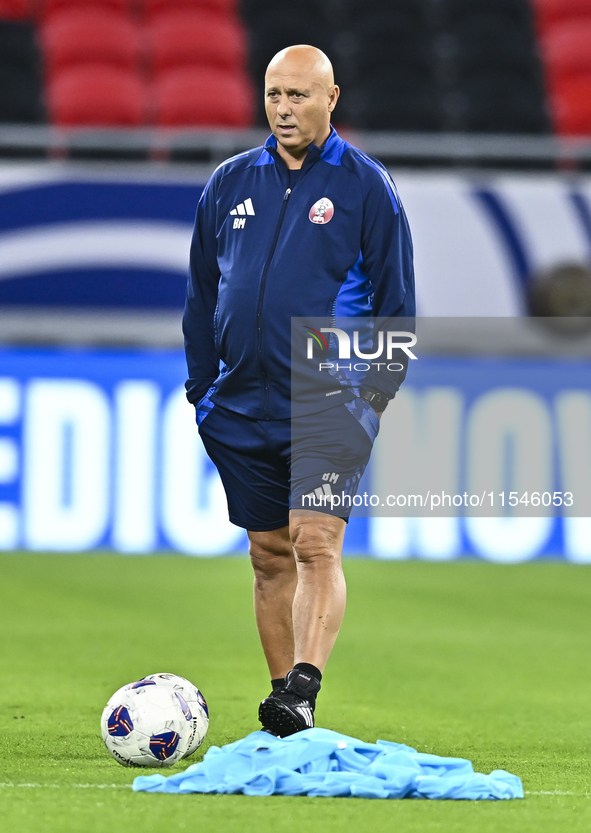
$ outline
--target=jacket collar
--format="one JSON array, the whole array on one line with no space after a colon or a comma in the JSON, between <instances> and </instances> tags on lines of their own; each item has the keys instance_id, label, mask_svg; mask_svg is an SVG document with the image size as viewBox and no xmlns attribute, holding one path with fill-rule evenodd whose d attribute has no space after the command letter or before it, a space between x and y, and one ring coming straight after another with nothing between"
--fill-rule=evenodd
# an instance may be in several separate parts
<instances>
[{"instance_id":1,"label":"jacket collar","mask_svg":"<svg viewBox=\"0 0 591 833\"><path fill-rule=\"evenodd\" d=\"M325 143L320 147L312 143L308 147L308 153L304 161L303 167L308 167L319 159L324 158L332 157L345 142L340 137L334 127L330 124L330 133ZM277 150L277 139L272 133L266 141L264 147L275 160L280 159L283 161L279 156Z\"/></svg>"}]
</instances>

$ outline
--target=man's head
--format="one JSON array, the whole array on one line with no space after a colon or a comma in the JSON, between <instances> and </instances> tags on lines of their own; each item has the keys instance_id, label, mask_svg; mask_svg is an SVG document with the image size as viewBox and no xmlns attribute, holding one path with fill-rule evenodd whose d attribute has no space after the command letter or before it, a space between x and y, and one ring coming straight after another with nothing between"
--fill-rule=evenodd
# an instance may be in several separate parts
<instances>
[{"instance_id":1,"label":"man's head","mask_svg":"<svg viewBox=\"0 0 591 833\"><path fill-rule=\"evenodd\" d=\"M334 83L333 69L326 55L317 48L306 45L297 45L285 49L276 54L268 66L265 78L265 108L271 129L277 140L279 152L291 167L296 167L291 161L303 161L309 144L322 145L330 133L330 115L334 109L339 95L339 89Z\"/></svg>"}]
</instances>

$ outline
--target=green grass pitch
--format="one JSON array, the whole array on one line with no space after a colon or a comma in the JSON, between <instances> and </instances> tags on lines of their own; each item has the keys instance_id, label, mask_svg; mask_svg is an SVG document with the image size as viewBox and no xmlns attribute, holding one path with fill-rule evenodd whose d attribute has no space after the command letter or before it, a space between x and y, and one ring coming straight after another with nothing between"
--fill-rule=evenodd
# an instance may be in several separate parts
<instances>
[{"instance_id":1,"label":"green grass pitch","mask_svg":"<svg viewBox=\"0 0 591 833\"><path fill-rule=\"evenodd\" d=\"M81 555L3 554L0 559L0 830L18 833L74 833L194 830L251 833L305 830L333 833L361 829L369 831L523 833L591 831L591 568L550 562L505 566L474 562L436 563L345 560L350 599L346 621L327 671L317 713L318 724L371 741L381 738L405 742L423 751L470 758L479 772L503 767L523 778L526 799L498 802L396 801L227 796L175 796L132 793L129 787L138 770L123 769L108 756L98 732L103 703L119 686L151 672L170 671L186 676L202 688L211 708L210 731L203 748L171 771L198 761L208 745L228 743L257 729L256 707L270 687L252 616L250 566L245 558L194 559L175 556L129 557L106 554Z\"/></svg>"}]
</instances>

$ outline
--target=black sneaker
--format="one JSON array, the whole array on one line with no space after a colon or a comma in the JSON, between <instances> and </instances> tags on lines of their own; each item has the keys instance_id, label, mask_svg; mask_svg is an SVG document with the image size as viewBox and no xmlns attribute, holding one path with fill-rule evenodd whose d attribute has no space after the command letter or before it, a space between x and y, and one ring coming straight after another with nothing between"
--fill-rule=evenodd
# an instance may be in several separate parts
<instances>
[{"instance_id":1,"label":"black sneaker","mask_svg":"<svg viewBox=\"0 0 591 833\"><path fill-rule=\"evenodd\" d=\"M321 687L319 681L314 677L298 669L294 669L287 674L285 688L273 691L259 706L259 719L264 729L280 737L284 737L306 729L314 727L314 712L316 696Z\"/></svg>"}]
</instances>

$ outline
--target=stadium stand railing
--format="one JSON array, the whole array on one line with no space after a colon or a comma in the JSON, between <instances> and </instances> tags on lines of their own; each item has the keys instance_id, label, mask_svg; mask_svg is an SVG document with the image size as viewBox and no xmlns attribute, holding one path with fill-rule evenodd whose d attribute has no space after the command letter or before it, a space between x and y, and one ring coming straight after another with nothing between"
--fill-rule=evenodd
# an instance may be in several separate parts
<instances>
[{"instance_id":1,"label":"stadium stand railing","mask_svg":"<svg viewBox=\"0 0 591 833\"><path fill-rule=\"evenodd\" d=\"M269 129L199 129L177 128L97 129L65 128L43 125L16 125L0 125L0 158L59 159L163 161L183 163L202 163L210 167L237 153L264 143ZM419 167L520 169L525 170L591 170L591 136L583 137L495 134L427 133L372 131L354 131L342 129L342 136L388 165Z\"/></svg>"}]
</instances>

